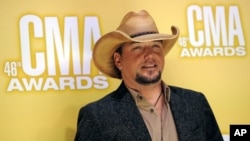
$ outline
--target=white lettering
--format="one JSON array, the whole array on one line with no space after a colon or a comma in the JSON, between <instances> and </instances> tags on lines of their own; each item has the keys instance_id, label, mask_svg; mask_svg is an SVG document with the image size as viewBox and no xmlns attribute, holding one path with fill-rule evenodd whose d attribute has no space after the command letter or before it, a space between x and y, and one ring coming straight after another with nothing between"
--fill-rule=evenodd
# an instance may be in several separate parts
<instances>
[{"instance_id":1,"label":"white lettering","mask_svg":"<svg viewBox=\"0 0 250 141\"><path fill-rule=\"evenodd\" d=\"M187 10L188 26L189 38L190 42L194 47L198 47L204 44L204 32L201 30L199 30L195 29L196 25L195 27L195 22L194 22L195 20L200 21L202 21L202 11L200 7L196 5L194 5L190 6ZM197 31L197 35L196 36L195 31ZM196 18L195 16L196 14Z\"/></svg>"},{"instance_id":2,"label":"white lettering","mask_svg":"<svg viewBox=\"0 0 250 141\"><path fill-rule=\"evenodd\" d=\"M8 86L7 91L14 91L12 90L24 91L23 87L22 86L17 78L12 78L10 81L9 85Z\"/></svg>"},{"instance_id":3,"label":"white lettering","mask_svg":"<svg viewBox=\"0 0 250 141\"><path fill-rule=\"evenodd\" d=\"M227 45L231 46L235 45L235 38L237 37L239 42L239 46L245 46L245 42L244 38L243 33L241 22L241 21L238 8L237 6L231 6L229 10L229 24L228 22L229 28L229 32L228 36L229 40L229 44Z\"/></svg>"},{"instance_id":4,"label":"white lettering","mask_svg":"<svg viewBox=\"0 0 250 141\"><path fill-rule=\"evenodd\" d=\"M39 38L43 37L43 33L42 22L37 16L31 15L25 15L27 16L23 16L20 21L20 39L21 47L22 61L22 65L23 71L27 74L31 76L38 76L42 74L45 70L45 57L44 53L40 52L35 54L35 59L32 59L31 49L30 44L30 35L29 37L30 31L30 24L33 24L34 28L34 34L35 38ZM35 63L36 63L35 67L34 67L31 65ZM35 62L32 62L32 60L35 60ZM37 63L38 61L39 63L39 64Z\"/></svg>"},{"instance_id":5,"label":"white lettering","mask_svg":"<svg viewBox=\"0 0 250 141\"><path fill-rule=\"evenodd\" d=\"M26 89L26 91L30 91L34 88L35 89L41 90L43 79L44 78L38 78L38 80L37 80L34 78L30 78L28 82L28 79L24 78L23 77L22 81L24 85L24 86Z\"/></svg>"},{"instance_id":6,"label":"white lettering","mask_svg":"<svg viewBox=\"0 0 250 141\"><path fill-rule=\"evenodd\" d=\"M225 11L223 6L217 6L216 9L216 16L214 21L214 19L212 9L210 6L205 6L203 7L204 23L204 27L206 42L206 46L211 46L213 40L214 46L219 46L220 44L221 38L222 37L222 44L223 46L227 46L228 41L227 40L226 24L225 15ZM223 35L221 36L220 35L221 33ZM212 41L211 39L212 36Z\"/></svg>"},{"instance_id":7,"label":"white lettering","mask_svg":"<svg viewBox=\"0 0 250 141\"><path fill-rule=\"evenodd\" d=\"M38 91L59 90L64 90L67 88L74 90L75 89L88 89L92 87L99 89L104 89L108 87L107 78L100 73L96 76L92 76L93 71L91 71L92 59L92 45L101 37L98 18L94 16L88 16L84 18L83 31L83 40L81 43L78 37L80 37L79 32L78 18L75 16L64 17L63 24L59 22L59 17L45 17L42 19L35 15L25 15L20 20L20 33L21 51L22 61L19 65L23 70L25 74L32 77L27 78L23 77L21 79L15 78L11 78L7 90L11 91L15 90L20 91L30 91L34 90ZM5 72L9 74L17 75L15 69L9 69L5 66ZM83 75L92 75L90 76L81 76ZM82 47L79 46L82 42ZM76 77L71 77L73 75Z\"/></svg>"},{"instance_id":8,"label":"white lettering","mask_svg":"<svg viewBox=\"0 0 250 141\"><path fill-rule=\"evenodd\" d=\"M246 51L244 47L235 47L237 48L231 47L215 47L213 48L207 47L205 48L183 48L181 52L181 57L207 57L226 56L244 56L246 53Z\"/></svg>"},{"instance_id":9,"label":"white lettering","mask_svg":"<svg viewBox=\"0 0 250 141\"><path fill-rule=\"evenodd\" d=\"M87 89L91 88L92 84L92 80L88 77L84 76L80 77L77 77L77 88L80 89Z\"/></svg>"},{"instance_id":10,"label":"white lettering","mask_svg":"<svg viewBox=\"0 0 250 141\"><path fill-rule=\"evenodd\" d=\"M46 38L47 58L48 62L48 66L54 66L52 67L48 67L48 74L53 76L56 75L55 58L55 49L57 50L56 51L60 73L62 75L69 75L70 56L71 52L70 53L70 48L71 46L72 50L74 74L80 74L80 57L79 52L80 54L79 47L78 31L77 28L78 26L76 17L66 17L65 20L65 25L64 32L65 30L64 37L64 45L62 42L61 35L59 27L58 20L56 17L46 17L45 20Z\"/></svg>"},{"instance_id":11,"label":"white lettering","mask_svg":"<svg viewBox=\"0 0 250 141\"><path fill-rule=\"evenodd\" d=\"M239 44L239 46L245 46L245 42L238 8L237 6L229 6L228 12L226 16L225 10L225 7L221 6L216 6L214 12L212 11L212 7L210 6L206 6L202 7L202 8L196 5L191 5L193 6L189 6L187 10L189 39L190 42L193 47L200 47L205 44L206 47L215 46L235 46L235 40L237 37ZM228 21L226 23L226 17L228 17ZM203 28L205 30L202 30L202 26ZM203 27L202 24L202 20L203 22Z\"/></svg>"},{"instance_id":12,"label":"white lettering","mask_svg":"<svg viewBox=\"0 0 250 141\"><path fill-rule=\"evenodd\" d=\"M92 47L91 49L92 41L96 42L100 37L100 31L97 17L85 17L85 22L84 39L84 50L83 63L83 70L82 74L90 74L91 72L89 65L90 66L91 66L92 52ZM93 36L93 40L92 38Z\"/></svg>"},{"instance_id":13,"label":"white lettering","mask_svg":"<svg viewBox=\"0 0 250 141\"><path fill-rule=\"evenodd\" d=\"M236 50L238 56L245 56L246 54L246 52L245 47L237 47Z\"/></svg>"},{"instance_id":14,"label":"white lettering","mask_svg":"<svg viewBox=\"0 0 250 141\"><path fill-rule=\"evenodd\" d=\"M181 55L179 56L184 57L192 57L190 53L189 52L188 48L183 48L181 52Z\"/></svg>"},{"instance_id":15,"label":"white lettering","mask_svg":"<svg viewBox=\"0 0 250 141\"><path fill-rule=\"evenodd\" d=\"M245 136L243 135L247 133L247 130L245 129L236 129L234 133L234 136Z\"/></svg>"},{"instance_id":16,"label":"white lettering","mask_svg":"<svg viewBox=\"0 0 250 141\"><path fill-rule=\"evenodd\" d=\"M55 80L56 79L51 78L47 78L44 85L43 90L45 91L51 89L55 90L59 90L59 88Z\"/></svg>"},{"instance_id":17,"label":"white lettering","mask_svg":"<svg viewBox=\"0 0 250 141\"><path fill-rule=\"evenodd\" d=\"M61 77L59 78L60 90L65 90L65 86L66 88L67 86L71 89L73 89L71 90L75 89L74 80L74 78L70 77Z\"/></svg>"},{"instance_id":18,"label":"white lettering","mask_svg":"<svg viewBox=\"0 0 250 141\"><path fill-rule=\"evenodd\" d=\"M92 78L88 76L68 77L62 77L56 78L52 77L44 78L37 78L39 79L33 78L19 78L21 79L16 78L12 78L9 83L7 91L26 91L39 91L58 90L64 90L67 88L69 88L71 90L76 90L76 89L80 90L89 89L92 87L96 88L97 89L105 89L109 86L107 81L107 77L101 75L97 75Z\"/></svg>"},{"instance_id":19,"label":"white lettering","mask_svg":"<svg viewBox=\"0 0 250 141\"><path fill-rule=\"evenodd\" d=\"M21 55L22 53L22 66L24 71L27 75L36 76L42 75L45 71L47 66L47 70L49 76L56 76L58 72L62 75L69 75L71 71L75 75L87 75L91 74L92 47L92 46L100 37L100 30L98 21L98 17L90 16L85 17L84 27L83 50L80 50L79 40L78 23L78 18L74 16L64 18L64 29L62 33L59 22L58 17L44 17L44 23L45 29L43 29L43 24L42 20L38 16L32 15L26 15L21 18L20 23ZM43 30L45 31L45 44L46 46L44 52L37 52L35 55L35 59L32 59L32 54L31 49L35 50L36 46L31 46L31 39L30 24L34 24L34 38L43 38Z\"/></svg>"},{"instance_id":20,"label":"white lettering","mask_svg":"<svg viewBox=\"0 0 250 141\"><path fill-rule=\"evenodd\" d=\"M108 77L102 76L96 76L96 78L95 76L93 80L94 84L94 87L98 89L103 89L108 87L107 78Z\"/></svg>"}]
</instances>

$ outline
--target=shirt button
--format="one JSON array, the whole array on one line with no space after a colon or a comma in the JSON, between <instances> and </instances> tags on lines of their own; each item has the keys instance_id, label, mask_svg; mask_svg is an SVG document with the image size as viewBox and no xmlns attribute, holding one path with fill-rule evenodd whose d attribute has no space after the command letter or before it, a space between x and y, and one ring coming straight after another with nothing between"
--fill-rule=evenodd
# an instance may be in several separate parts
<instances>
[{"instance_id":1,"label":"shirt button","mask_svg":"<svg viewBox=\"0 0 250 141\"><path fill-rule=\"evenodd\" d=\"M139 99L142 100L144 98L141 96L139 96Z\"/></svg>"},{"instance_id":2,"label":"shirt button","mask_svg":"<svg viewBox=\"0 0 250 141\"><path fill-rule=\"evenodd\" d=\"M154 111L153 107L152 109L151 107L150 112L153 113Z\"/></svg>"}]
</instances>

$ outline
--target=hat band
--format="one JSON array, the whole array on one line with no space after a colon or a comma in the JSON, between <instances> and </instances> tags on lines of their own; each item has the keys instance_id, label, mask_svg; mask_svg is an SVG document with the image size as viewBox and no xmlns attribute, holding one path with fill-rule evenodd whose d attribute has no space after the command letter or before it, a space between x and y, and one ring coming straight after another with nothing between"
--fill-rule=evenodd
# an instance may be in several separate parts
<instances>
[{"instance_id":1,"label":"hat band","mask_svg":"<svg viewBox=\"0 0 250 141\"><path fill-rule=\"evenodd\" d=\"M159 32L141 32L143 33L139 33L129 36L132 38L133 38L144 35L149 34L154 34Z\"/></svg>"}]
</instances>

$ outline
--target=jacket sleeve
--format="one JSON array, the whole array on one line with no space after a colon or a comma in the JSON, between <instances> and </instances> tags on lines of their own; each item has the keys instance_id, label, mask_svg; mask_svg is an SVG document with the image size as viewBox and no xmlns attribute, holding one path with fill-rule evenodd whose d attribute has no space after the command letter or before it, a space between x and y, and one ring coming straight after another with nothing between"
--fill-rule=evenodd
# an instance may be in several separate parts
<instances>
[{"instance_id":1,"label":"jacket sleeve","mask_svg":"<svg viewBox=\"0 0 250 141\"><path fill-rule=\"evenodd\" d=\"M89 106L85 106L87 107L83 107L79 112L77 123L77 129L75 137L75 141L96 141L100 140L100 132L98 126L98 121L93 111L95 111Z\"/></svg>"}]
</instances>

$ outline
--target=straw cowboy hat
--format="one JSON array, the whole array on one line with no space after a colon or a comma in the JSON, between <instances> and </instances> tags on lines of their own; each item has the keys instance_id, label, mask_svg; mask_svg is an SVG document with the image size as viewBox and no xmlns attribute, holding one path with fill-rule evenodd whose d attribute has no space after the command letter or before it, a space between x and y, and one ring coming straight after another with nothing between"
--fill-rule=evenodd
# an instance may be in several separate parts
<instances>
[{"instance_id":1,"label":"straw cowboy hat","mask_svg":"<svg viewBox=\"0 0 250 141\"><path fill-rule=\"evenodd\" d=\"M153 19L148 13L147 11L143 10L139 12L138 13L132 12L127 13L123 19L122 20L119 27L114 31L108 33L104 35L98 40L94 46L93 53L93 60L96 66L99 70L105 74L109 75L111 77L120 79L115 68L113 57L114 52L124 43L133 41L134 42L146 42L151 41L162 40L163 42L164 54L166 55L168 53L175 43L179 35L179 31L177 27L173 26L172 27L171 26L172 34L160 34Z\"/></svg>"}]
</instances>

